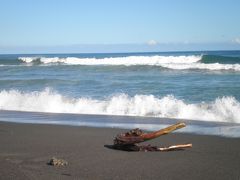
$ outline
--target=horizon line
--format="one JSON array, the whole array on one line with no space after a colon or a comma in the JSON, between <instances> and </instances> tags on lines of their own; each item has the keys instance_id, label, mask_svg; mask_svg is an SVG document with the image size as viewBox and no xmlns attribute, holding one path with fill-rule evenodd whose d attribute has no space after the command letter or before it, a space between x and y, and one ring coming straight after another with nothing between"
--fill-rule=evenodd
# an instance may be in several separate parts
<instances>
[{"instance_id":1,"label":"horizon line","mask_svg":"<svg viewBox=\"0 0 240 180\"><path fill-rule=\"evenodd\" d=\"M236 51L240 51L240 49L233 49L229 50L223 49L220 49L216 50L185 50L181 50L173 51L175 50L165 51L138 51L120 52L73 52L63 53L59 52L53 53L43 53L45 52L37 53L0 53L0 55L35 55L42 54L46 55L63 54L61 55L68 54L132 54L139 53L137 54L154 53L181 53L201 52L217 52L221 51L228 52Z\"/></svg>"}]
</instances>

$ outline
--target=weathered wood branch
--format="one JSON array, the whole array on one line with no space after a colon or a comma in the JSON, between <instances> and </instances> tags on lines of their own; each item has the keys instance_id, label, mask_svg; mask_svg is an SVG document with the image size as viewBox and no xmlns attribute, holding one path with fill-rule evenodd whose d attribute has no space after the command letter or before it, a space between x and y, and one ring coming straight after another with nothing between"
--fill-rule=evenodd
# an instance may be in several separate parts
<instances>
[{"instance_id":1,"label":"weathered wood branch","mask_svg":"<svg viewBox=\"0 0 240 180\"><path fill-rule=\"evenodd\" d=\"M145 151L143 152L150 151L164 151L181 150L192 147L192 144L183 144L175 145L167 147L160 147L148 145L138 145L138 143L139 143L150 140L169 133L178 129L182 128L186 126L185 123L178 123L157 131L149 133L144 133L139 129L134 129L128 132L117 135L115 139L114 140L114 145L110 147L112 148L127 151Z\"/></svg>"},{"instance_id":2,"label":"weathered wood branch","mask_svg":"<svg viewBox=\"0 0 240 180\"><path fill-rule=\"evenodd\" d=\"M192 144L181 144L179 145L175 145L167 147L162 147L157 149L160 151L169 151L176 150L180 150L188 148L191 148L192 146Z\"/></svg>"},{"instance_id":3,"label":"weathered wood branch","mask_svg":"<svg viewBox=\"0 0 240 180\"><path fill-rule=\"evenodd\" d=\"M142 134L141 136L144 140L145 141L153 139L159 137L159 136L167 134L178 129L182 128L186 126L185 123L178 123L174 125L172 125L170 126L165 128L158 131L157 131L150 133Z\"/></svg>"},{"instance_id":4,"label":"weathered wood branch","mask_svg":"<svg viewBox=\"0 0 240 180\"><path fill-rule=\"evenodd\" d=\"M127 145L139 143L153 139L159 137L159 136L167 134L178 129L182 128L186 126L185 123L178 123L174 125L172 125L170 126L165 128L158 131L157 131L150 133L143 133L140 129L136 129L132 130L129 132L118 135L117 136L114 141L114 144L118 144Z\"/></svg>"}]
</instances>

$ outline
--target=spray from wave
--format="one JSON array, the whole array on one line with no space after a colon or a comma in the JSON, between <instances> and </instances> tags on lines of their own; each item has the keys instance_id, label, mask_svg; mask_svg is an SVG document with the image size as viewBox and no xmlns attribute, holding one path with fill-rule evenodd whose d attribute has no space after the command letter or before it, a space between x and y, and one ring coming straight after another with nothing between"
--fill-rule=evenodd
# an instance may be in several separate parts
<instances>
[{"instance_id":1,"label":"spray from wave","mask_svg":"<svg viewBox=\"0 0 240 180\"><path fill-rule=\"evenodd\" d=\"M49 65L55 64L76 65L95 65L118 66L116 65L129 66L139 65L144 66L159 66L165 68L179 70L193 69L210 70L216 70L214 71L225 70L240 71L240 65L236 62L233 64L228 64L226 59L223 64L218 62L216 58L211 61L209 60L208 56L197 55L185 56L159 56L132 56L122 57L104 58L100 59L96 58L86 58L68 57L64 58L54 57L19 57L19 60L25 63L33 63ZM219 62L224 62L221 58ZM205 62L207 58L207 63Z\"/></svg>"},{"instance_id":2,"label":"spray from wave","mask_svg":"<svg viewBox=\"0 0 240 180\"><path fill-rule=\"evenodd\" d=\"M0 110L7 110L30 111L42 112L65 113L92 114L119 115L140 116L159 117L174 118L189 119L210 121L231 122L240 123L240 102L233 97L226 97L218 98L214 101L207 103L200 103L190 104L178 99L171 95L160 98L158 98L152 95L136 95L132 97L125 94L121 94L110 97L104 100L100 100L88 98L69 98L45 88L45 91L37 92L30 92L28 93L15 90L6 91L4 90L0 92Z\"/></svg>"}]
</instances>

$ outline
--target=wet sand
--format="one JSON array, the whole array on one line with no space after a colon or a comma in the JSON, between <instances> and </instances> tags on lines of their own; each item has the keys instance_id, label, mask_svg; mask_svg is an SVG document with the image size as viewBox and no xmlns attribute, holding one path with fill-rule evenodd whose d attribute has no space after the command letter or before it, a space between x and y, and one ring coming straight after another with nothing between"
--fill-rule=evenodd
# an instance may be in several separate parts
<instances>
[{"instance_id":1,"label":"wet sand","mask_svg":"<svg viewBox=\"0 0 240 180\"><path fill-rule=\"evenodd\" d=\"M23 124L0 122L0 179L8 180L9 179L20 179L24 180L31 179L182 179L197 179L240 180L240 138L228 138L213 136L186 134L169 134L148 142L153 145L162 146L166 146L174 144L189 143L193 143L193 148L184 151L162 152L127 152L108 149L103 145L111 145L115 135L126 130L106 128L77 127L57 125ZM65 167L53 167L46 164L53 156L67 160L70 164Z\"/></svg>"}]
</instances>

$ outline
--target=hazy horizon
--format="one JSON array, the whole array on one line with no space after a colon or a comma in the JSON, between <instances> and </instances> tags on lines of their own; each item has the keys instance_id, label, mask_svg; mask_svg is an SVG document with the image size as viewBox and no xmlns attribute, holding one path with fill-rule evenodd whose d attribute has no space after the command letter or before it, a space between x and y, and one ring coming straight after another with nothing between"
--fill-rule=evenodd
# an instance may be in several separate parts
<instances>
[{"instance_id":1,"label":"hazy horizon","mask_svg":"<svg viewBox=\"0 0 240 180\"><path fill-rule=\"evenodd\" d=\"M108 45L104 44L106 45L85 45L63 46L50 46L45 47L43 46L19 47L15 47L7 48L9 47L1 48L0 46L0 54L4 55L5 54L70 54L99 53L143 53L166 52L190 52L197 51L195 52L210 51L240 51L240 48L237 46L232 44L231 46L217 45L219 46L206 45L205 48L201 48L200 45L196 44L192 45L191 44L178 45L174 48L170 47L173 45L157 45L154 47L150 47L147 45L142 44L138 45Z\"/></svg>"}]
</instances>

